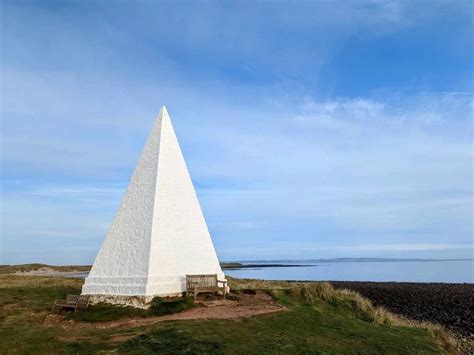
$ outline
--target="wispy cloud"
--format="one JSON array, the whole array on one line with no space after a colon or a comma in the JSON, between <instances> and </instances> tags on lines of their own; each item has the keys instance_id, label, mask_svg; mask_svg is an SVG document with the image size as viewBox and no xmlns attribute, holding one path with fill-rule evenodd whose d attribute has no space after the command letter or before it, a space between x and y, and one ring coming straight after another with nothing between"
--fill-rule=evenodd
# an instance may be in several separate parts
<instances>
[{"instance_id":1,"label":"wispy cloud","mask_svg":"<svg viewBox=\"0 0 474 355\"><path fill-rule=\"evenodd\" d=\"M377 244L373 245L363 245L344 247L336 247L335 250L342 250L356 252L360 251L379 252L393 252L404 251L408 252L413 251L423 251L442 250L440 251L456 249L458 250L463 249L473 250L474 246L470 244Z\"/></svg>"},{"instance_id":2,"label":"wispy cloud","mask_svg":"<svg viewBox=\"0 0 474 355\"><path fill-rule=\"evenodd\" d=\"M219 254L234 259L242 255L305 255L324 249L327 253L381 253L393 251L445 252L452 256L472 253L454 246L473 242L473 90L469 72L472 68L470 1L424 5L397 1L348 2L343 9L333 2L304 3L288 6L282 3L236 4L199 3L190 1L185 4L143 2L139 7L123 2L112 8L99 2L68 3L53 7L3 3L2 95L2 247L14 260L27 245L47 254L62 240L72 256L77 248L90 248L80 256L89 263L102 239L127 184L160 105L168 107Z\"/></svg>"}]
</instances>

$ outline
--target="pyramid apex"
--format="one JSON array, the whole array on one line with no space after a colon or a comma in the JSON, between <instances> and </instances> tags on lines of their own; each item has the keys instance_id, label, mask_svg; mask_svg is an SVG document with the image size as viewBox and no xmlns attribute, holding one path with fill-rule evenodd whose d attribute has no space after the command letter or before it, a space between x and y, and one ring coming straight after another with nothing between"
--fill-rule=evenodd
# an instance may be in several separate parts
<instances>
[{"instance_id":1,"label":"pyramid apex","mask_svg":"<svg viewBox=\"0 0 474 355\"><path fill-rule=\"evenodd\" d=\"M165 105L163 105L160 110L159 117L161 118L165 116L168 116L169 118L169 115Z\"/></svg>"}]
</instances>

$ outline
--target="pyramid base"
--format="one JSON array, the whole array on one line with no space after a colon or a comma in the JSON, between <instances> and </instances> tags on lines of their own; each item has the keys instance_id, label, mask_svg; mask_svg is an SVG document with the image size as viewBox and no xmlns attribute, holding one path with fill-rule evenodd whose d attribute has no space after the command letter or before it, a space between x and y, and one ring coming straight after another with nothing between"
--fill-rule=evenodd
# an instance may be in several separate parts
<instances>
[{"instance_id":1,"label":"pyramid base","mask_svg":"<svg viewBox=\"0 0 474 355\"><path fill-rule=\"evenodd\" d=\"M171 297L182 296L186 289L186 276L180 276L140 277L97 277L91 276L87 277L82 288L82 295L91 295L91 303L94 304L102 302L121 305L128 305L141 308L147 308L152 299L157 296L162 297ZM225 280L224 273L218 273L219 280Z\"/></svg>"},{"instance_id":2,"label":"pyramid base","mask_svg":"<svg viewBox=\"0 0 474 355\"><path fill-rule=\"evenodd\" d=\"M90 295L89 301L91 305L102 303L106 303L114 305L129 306L137 308L146 309L150 307L152 299L156 296L132 296L110 295ZM181 296L180 295L175 296Z\"/></svg>"},{"instance_id":3,"label":"pyramid base","mask_svg":"<svg viewBox=\"0 0 474 355\"><path fill-rule=\"evenodd\" d=\"M182 282L181 277L161 277L157 280L144 278L132 278L124 277L120 278L92 277L87 277L82 288L82 294L93 295L128 296L163 296L161 297L180 295L186 290L186 284Z\"/></svg>"}]
</instances>

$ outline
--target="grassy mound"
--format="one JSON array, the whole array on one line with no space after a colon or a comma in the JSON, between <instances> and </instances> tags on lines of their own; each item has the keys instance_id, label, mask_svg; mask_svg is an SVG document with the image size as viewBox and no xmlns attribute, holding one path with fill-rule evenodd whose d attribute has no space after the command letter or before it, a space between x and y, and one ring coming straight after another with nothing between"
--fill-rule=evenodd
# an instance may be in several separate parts
<instances>
[{"instance_id":1,"label":"grassy mound","mask_svg":"<svg viewBox=\"0 0 474 355\"><path fill-rule=\"evenodd\" d=\"M0 275L0 354L19 353L92 353L105 352L146 354L157 353L182 354L241 354L265 354L269 353L288 354L318 353L331 354L438 354L444 351L438 345L436 335L423 327L389 321L377 314L378 309L352 293L336 291L325 284L316 283L306 284L257 282L260 289L265 289L288 307L289 311L247 318L240 320L195 320L160 322L138 327L110 328L90 322L78 324L59 322L53 317L48 317L55 298L65 297L66 293L78 293L83 281L75 279ZM98 306L93 312L99 318L110 317L110 313L124 312L123 316L130 316L129 309L124 307L102 308ZM231 279L231 288L252 289L252 281ZM157 312L167 312L168 308L179 309L183 305L176 304L163 307L162 302L157 302Z\"/></svg>"},{"instance_id":2,"label":"grassy mound","mask_svg":"<svg viewBox=\"0 0 474 355\"><path fill-rule=\"evenodd\" d=\"M329 304L349 307L360 319L370 322L374 322L379 324L398 325L404 325L402 319L391 313L381 307L375 307L370 301L357 293L346 290L336 290L328 282L319 282L315 283L296 284L287 289L271 291L276 297L280 296L290 296L292 300L309 304L313 303L320 300L328 302Z\"/></svg>"},{"instance_id":3,"label":"grassy mound","mask_svg":"<svg viewBox=\"0 0 474 355\"><path fill-rule=\"evenodd\" d=\"M312 282L308 283L279 281L270 281L246 279L239 279L229 278L231 286L235 289L259 289L268 291L274 297L282 303L290 306L294 306L298 304L311 305L318 304L323 301L334 307L344 310L362 320L366 322L393 326L425 329L444 351L452 353L456 347L455 341L450 333L440 326L426 322L419 322L403 318L379 306L374 306L370 300L353 291L345 289L337 289L327 282Z\"/></svg>"}]
</instances>

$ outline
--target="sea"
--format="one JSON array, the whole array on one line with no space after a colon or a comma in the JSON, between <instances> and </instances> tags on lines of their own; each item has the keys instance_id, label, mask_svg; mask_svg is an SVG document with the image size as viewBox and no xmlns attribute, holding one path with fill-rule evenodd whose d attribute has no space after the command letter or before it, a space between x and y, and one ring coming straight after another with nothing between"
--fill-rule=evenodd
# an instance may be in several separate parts
<instances>
[{"instance_id":1,"label":"sea","mask_svg":"<svg viewBox=\"0 0 474 355\"><path fill-rule=\"evenodd\" d=\"M319 259L315 260L289 260L285 261L275 260L238 261L244 265L258 265L260 266L237 269L224 269L226 275L241 278L250 278L270 280L345 281L410 282L443 283L474 283L474 259L452 260L427 260L393 259ZM279 265L266 267L268 265Z\"/></svg>"},{"instance_id":2,"label":"sea","mask_svg":"<svg viewBox=\"0 0 474 355\"><path fill-rule=\"evenodd\" d=\"M385 282L414 282L437 283L474 283L474 259L450 260L376 259L353 258L349 259L327 259L305 260L267 260L235 261L242 264L246 268L223 269L224 274L239 278L246 278L272 280L317 281L362 281ZM72 272L61 275L68 277L79 278L86 278L89 272Z\"/></svg>"}]
</instances>

